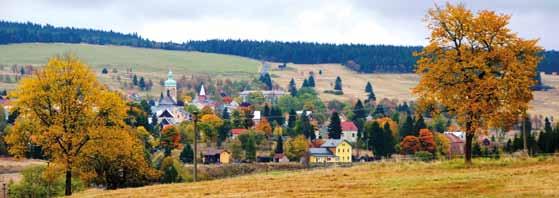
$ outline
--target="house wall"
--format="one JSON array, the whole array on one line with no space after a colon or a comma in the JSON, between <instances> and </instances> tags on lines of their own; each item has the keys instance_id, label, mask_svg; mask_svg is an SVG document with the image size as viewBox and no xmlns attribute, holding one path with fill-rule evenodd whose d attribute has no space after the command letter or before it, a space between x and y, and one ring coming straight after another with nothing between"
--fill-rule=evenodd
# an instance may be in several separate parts
<instances>
[{"instance_id":1,"label":"house wall","mask_svg":"<svg viewBox=\"0 0 559 198\"><path fill-rule=\"evenodd\" d=\"M357 140L357 131L342 131L342 135L341 139L351 142L356 142Z\"/></svg>"},{"instance_id":2,"label":"house wall","mask_svg":"<svg viewBox=\"0 0 559 198\"><path fill-rule=\"evenodd\" d=\"M339 158L339 160L338 162L348 163L352 161L351 156L352 152L352 148L350 144L344 141L337 146L336 149L335 155Z\"/></svg>"},{"instance_id":3,"label":"house wall","mask_svg":"<svg viewBox=\"0 0 559 198\"><path fill-rule=\"evenodd\" d=\"M230 163L231 155L227 152L221 152L220 157L220 163L223 164L228 164Z\"/></svg>"}]
</instances>

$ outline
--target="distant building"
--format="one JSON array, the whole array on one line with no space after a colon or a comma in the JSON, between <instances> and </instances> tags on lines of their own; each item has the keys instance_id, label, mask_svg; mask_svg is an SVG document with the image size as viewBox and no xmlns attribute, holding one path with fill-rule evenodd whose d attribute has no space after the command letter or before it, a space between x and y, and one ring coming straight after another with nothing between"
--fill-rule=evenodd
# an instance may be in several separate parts
<instances>
[{"instance_id":1,"label":"distant building","mask_svg":"<svg viewBox=\"0 0 559 198\"><path fill-rule=\"evenodd\" d=\"M256 91L246 90L238 94L242 99L243 102L248 102L248 97L249 99L250 94L260 92L262 93L266 101L266 102L275 103L278 101L279 97L283 96L287 94L287 92L282 91L278 90L262 91Z\"/></svg>"},{"instance_id":2,"label":"distant building","mask_svg":"<svg viewBox=\"0 0 559 198\"><path fill-rule=\"evenodd\" d=\"M210 148L208 149L207 149L202 152L203 158L203 160L202 158L204 164L213 164L218 163L223 164L227 164L231 163L231 155L228 151L224 150Z\"/></svg>"},{"instance_id":3,"label":"distant building","mask_svg":"<svg viewBox=\"0 0 559 198\"><path fill-rule=\"evenodd\" d=\"M322 144L320 148L309 148L308 155L309 153L309 163L348 163L352 162L352 149L351 145L347 141L339 139L329 139L324 143Z\"/></svg>"},{"instance_id":4,"label":"distant building","mask_svg":"<svg viewBox=\"0 0 559 198\"><path fill-rule=\"evenodd\" d=\"M450 142L450 146L449 151L447 156L448 158L459 157L464 155L464 139L461 138L453 133L447 133L445 132L444 134Z\"/></svg>"},{"instance_id":5,"label":"distant building","mask_svg":"<svg viewBox=\"0 0 559 198\"><path fill-rule=\"evenodd\" d=\"M241 134L249 130L245 129L246 128L233 128L235 129L231 129L231 136L233 139L240 135Z\"/></svg>"},{"instance_id":6,"label":"distant building","mask_svg":"<svg viewBox=\"0 0 559 198\"><path fill-rule=\"evenodd\" d=\"M185 111L183 106L179 106L177 103L176 81L173 78L173 74L170 70L168 74L168 79L164 82L165 92L161 94L160 99L150 108L153 113L157 118L158 124L162 126L169 125L173 125L181 122L190 118L189 114ZM150 118L149 123L154 122Z\"/></svg>"},{"instance_id":7,"label":"distant building","mask_svg":"<svg viewBox=\"0 0 559 198\"><path fill-rule=\"evenodd\" d=\"M341 121L341 126L342 130L341 139L353 143L357 141L357 137L358 129L356 125L351 121L343 121L342 123Z\"/></svg>"}]
</instances>

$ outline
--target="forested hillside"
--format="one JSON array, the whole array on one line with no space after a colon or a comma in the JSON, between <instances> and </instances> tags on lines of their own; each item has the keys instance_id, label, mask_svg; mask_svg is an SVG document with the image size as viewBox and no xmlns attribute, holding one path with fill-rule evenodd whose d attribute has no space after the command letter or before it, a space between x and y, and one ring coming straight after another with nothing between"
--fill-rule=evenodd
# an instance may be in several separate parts
<instances>
[{"instance_id":1,"label":"forested hillside","mask_svg":"<svg viewBox=\"0 0 559 198\"><path fill-rule=\"evenodd\" d=\"M0 21L0 44L35 42L48 42L79 43L121 45L127 46L175 50L189 50L236 55L262 60L278 62L290 62L304 64L333 63L340 63L356 71L369 73L376 72L408 73L413 71L416 59L411 53L421 50L420 46L367 45L361 44L331 44L303 42L260 41L242 40L219 40L191 41L183 43L157 42L143 38L135 33L126 34L110 31L64 27L56 27L49 25L42 25L30 23L20 23ZM558 72L559 52L555 51L547 51L543 54L544 58L539 66L539 70L547 72Z\"/></svg>"}]
</instances>

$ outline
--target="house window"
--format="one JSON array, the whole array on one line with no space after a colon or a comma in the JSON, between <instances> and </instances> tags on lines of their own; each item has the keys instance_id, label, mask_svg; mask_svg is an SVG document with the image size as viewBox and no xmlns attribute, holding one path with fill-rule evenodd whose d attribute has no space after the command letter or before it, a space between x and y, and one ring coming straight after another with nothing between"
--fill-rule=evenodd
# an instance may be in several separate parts
<instances>
[{"instance_id":1,"label":"house window","mask_svg":"<svg viewBox=\"0 0 559 198\"><path fill-rule=\"evenodd\" d=\"M355 133L352 133L352 137L355 137Z\"/></svg>"}]
</instances>

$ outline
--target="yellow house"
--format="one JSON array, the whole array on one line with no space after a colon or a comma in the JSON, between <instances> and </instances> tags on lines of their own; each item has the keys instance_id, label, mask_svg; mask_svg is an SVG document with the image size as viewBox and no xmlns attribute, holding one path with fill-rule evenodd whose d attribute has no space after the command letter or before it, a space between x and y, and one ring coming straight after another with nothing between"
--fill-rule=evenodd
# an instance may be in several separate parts
<instances>
[{"instance_id":1,"label":"yellow house","mask_svg":"<svg viewBox=\"0 0 559 198\"><path fill-rule=\"evenodd\" d=\"M221 150L220 157L220 163L223 164L229 164L231 161L231 155L228 151L224 150L222 152Z\"/></svg>"},{"instance_id":2,"label":"yellow house","mask_svg":"<svg viewBox=\"0 0 559 198\"><path fill-rule=\"evenodd\" d=\"M339 139L329 139L323 144L322 144L320 148L309 148L309 163L348 163L352 162L352 147L347 141Z\"/></svg>"}]
</instances>

